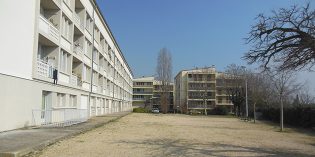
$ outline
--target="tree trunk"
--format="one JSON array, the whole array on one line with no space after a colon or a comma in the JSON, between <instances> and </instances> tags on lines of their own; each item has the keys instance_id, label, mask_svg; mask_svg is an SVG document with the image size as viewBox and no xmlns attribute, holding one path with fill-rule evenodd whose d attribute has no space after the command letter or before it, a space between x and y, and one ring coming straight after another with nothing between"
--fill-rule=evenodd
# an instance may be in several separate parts
<instances>
[{"instance_id":1,"label":"tree trunk","mask_svg":"<svg viewBox=\"0 0 315 157\"><path fill-rule=\"evenodd\" d=\"M281 94L280 99L280 130L281 132L284 131L283 120L283 99Z\"/></svg>"},{"instance_id":2,"label":"tree trunk","mask_svg":"<svg viewBox=\"0 0 315 157\"><path fill-rule=\"evenodd\" d=\"M253 111L254 117L254 123L256 123L256 101L253 106L253 107L254 113Z\"/></svg>"}]
</instances>

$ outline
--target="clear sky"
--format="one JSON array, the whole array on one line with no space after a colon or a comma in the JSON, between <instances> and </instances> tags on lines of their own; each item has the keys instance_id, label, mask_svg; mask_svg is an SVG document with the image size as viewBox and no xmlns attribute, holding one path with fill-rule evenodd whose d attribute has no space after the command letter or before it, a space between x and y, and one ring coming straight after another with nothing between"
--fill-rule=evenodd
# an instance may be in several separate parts
<instances>
[{"instance_id":1,"label":"clear sky","mask_svg":"<svg viewBox=\"0 0 315 157\"><path fill-rule=\"evenodd\" d=\"M249 46L245 44L245 38L251 27L255 22L254 18L260 13L270 14L270 10L282 7L288 8L294 4L305 4L308 0L97 0L98 3L118 43L134 73L135 77L155 75L156 60L159 50L164 47L168 48L171 51L173 59L173 74L176 75L180 70L206 66L215 65L218 70L223 71L226 66L232 63L240 65L246 65L246 62L241 59L244 53L249 50ZM315 79L315 74L310 75ZM311 5L315 5L313 1Z\"/></svg>"}]
</instances>

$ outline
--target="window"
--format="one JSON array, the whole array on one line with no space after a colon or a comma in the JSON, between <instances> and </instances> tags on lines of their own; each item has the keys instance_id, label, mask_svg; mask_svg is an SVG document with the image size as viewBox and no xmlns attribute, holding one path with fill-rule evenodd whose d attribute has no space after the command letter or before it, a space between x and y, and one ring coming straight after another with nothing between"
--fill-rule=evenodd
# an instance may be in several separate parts
<instances>
[{"instance_id":1,"label":"window","mask_svg":"<svg viewBox=\"0 0 315 157\"><path fill-rule=\"evenodd\" d=\"M89 32L91 35L92 31L92 20L88 14L87 13L86 24L86 28Z\"/></svg>"},{"instance_id":2,"label":"window","mask_svg":"<svg viewBox=\"0 0 315 157\"><path fill-rule=\"evenodd\" d=\"M90 74L90 68L88 68L85 64L83 67L83 80L85 81L89 81L90 80L90 76L89 78Z\"/></svg>"},{"instance_id":3,"label":"window","mask_svg":"<svg viewBox=\"0 0 315 157\"><path fill-rule=\"evenodd\" d=\"M59 69L63 72L67 73L69 72L68 68L69 70L69 64L68 66L69 58L70 55L66 52L62 50L60 54L60 68L62 69Z\"/></svg>"},{"instance_id":4,"label":"window","mask_svg":"<svg viewBox=\"0 0 315 157\"><path fill-rule=\"evenodd\" d=\"M71 25L71 23L69 19L68 19L64 16L62 16L62 34L66 39L70 41L71 37L71 35L70 31L71 29L70 30Z\"/></svg>"},{"instance_id":5,"label":"window","mask_svg":"<svg viewBox=\"0 0 315 157\"><path fill-rule=\"evenodd\" d=\"M76 107L77 103L76 105L77 102L77 99L76 95L70 95L70 106L72 107Z\"/></svg>"},{"instance_id":6,"label":"window","mask_svg":"<svg viewBox=\"0 0 315 157\"><path fill-rule=\"evenodd\" d=\"M93 53L93 61L96 62L98 57L98 54L96 50L94 50Z\"/></svg>"},{"instance_id":7,"label":"window","mask_svg":"<svg viewBox=\"0 0 315 157\"><path fill-rule=\"evenodd\" d=\"M84 52L85 55L89 57L91 56L92 46L92 45L88 40L84 40L87 42L85 42L85 46L86 50Z\"/></svg>"},{"instance_id":8,"label":"window","mask_svg":"<svg viewBox=\"0 0 315 157\"><path fill-rule=\"evenodd\" d=\"M60 107L65 107L66 105L65 106L66 102L66 94L61 93L57 93L57 106Z\"/></svg>"}]
</instances>

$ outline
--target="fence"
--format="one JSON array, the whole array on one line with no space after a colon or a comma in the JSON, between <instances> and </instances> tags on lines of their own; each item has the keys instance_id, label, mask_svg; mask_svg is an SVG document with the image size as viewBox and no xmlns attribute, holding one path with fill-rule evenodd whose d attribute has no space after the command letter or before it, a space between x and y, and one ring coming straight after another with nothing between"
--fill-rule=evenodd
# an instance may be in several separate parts
<instances>
[{"instance_id":1,"label":"fence","mask_svg":"<svg viewBox=\"0 0 315 157\"><path fill-rule=\"evenodd\" d=\"M49 110L34 110L32 111L33 117L33 125L37 126L48 127L63 127L72 125L80 123L87 121L88 117L88 114L86 109L53 109Z\"/></svg>"}]
</instances>

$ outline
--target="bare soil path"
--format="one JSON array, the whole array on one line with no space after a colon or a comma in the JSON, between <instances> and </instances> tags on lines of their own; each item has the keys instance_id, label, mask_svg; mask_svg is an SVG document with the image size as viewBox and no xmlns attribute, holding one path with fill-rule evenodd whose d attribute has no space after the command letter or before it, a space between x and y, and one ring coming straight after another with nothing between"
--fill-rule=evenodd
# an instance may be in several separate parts
<instances>
[{"instance_id":1,"label":"bare soil path","mask_svg":"<svg viewBox=\"0 0 315 157\"><path fill-rule=\"evenodd\" d=\"M195 157L210 156L315 156L315 132L297 131L290 129L283 133L279 132L279 128L276 126L259 122L256 124L241 121L235 118L229 118L214 116L205 117L201 116L149 114L140 114L134 113L99 128L66 140L57 143L47 148L40 153L40 156L79 157L109 156L116 157L130 156L133 157L151 156L155 157L164 156L191 156Z\"/></svg>"}]
</instances>

